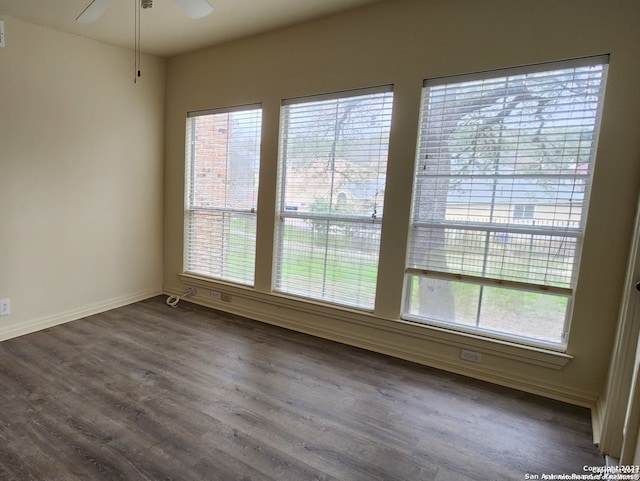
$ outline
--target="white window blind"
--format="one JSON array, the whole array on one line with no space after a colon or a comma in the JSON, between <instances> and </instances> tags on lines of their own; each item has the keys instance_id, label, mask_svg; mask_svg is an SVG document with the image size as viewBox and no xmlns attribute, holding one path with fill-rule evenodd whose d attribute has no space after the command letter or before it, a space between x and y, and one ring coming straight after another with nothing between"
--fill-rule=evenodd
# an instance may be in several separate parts
<instances>
[{"instance_id":1,"label":"white window blind","mask_svg":"<svg viewBox=\"0 0 640 481\"><path fill-rule=\"evenodd\" d=\"M373 309L377 274L392 102L391 86L284 101L281 112L279 215L276 244L275 289L280 292L363 309Z\"/></svg>"},{"instance_id":2,"label":"white window blind","mask_svg":"<svg viewBox=\"0 0 640 481\"><path fill-rule=\"evenodd\" d=\"M567 323L576 277L594 159L607 66L607 58L599 57L425 82L417 154L413 215L408 250L405 318L440 323L489 332L501 337L525 338L537 343L560 345L566 342Z\"/></svg>"},{"instance_id":3,"label":"white window blind","mask_svg":"<svg viewBox=\"0 0 640 481\"><path fill-rule=\"evenodd\" d=\"M254 279L256 232L256 216L260 154L261 124L262 112L260 106L249 106L188 114L186 139L187 153L185 241L185 270L189 273L246 285L253 285Z\"/></svg>"}]
</instances>

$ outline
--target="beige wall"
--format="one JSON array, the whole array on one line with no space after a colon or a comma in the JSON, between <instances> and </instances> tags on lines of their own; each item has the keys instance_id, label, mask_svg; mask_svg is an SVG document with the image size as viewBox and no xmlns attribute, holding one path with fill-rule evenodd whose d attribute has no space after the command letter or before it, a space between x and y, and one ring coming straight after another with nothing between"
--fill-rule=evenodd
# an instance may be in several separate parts
<instances>
[{"instance_id":1,"label":"beige wall","mask_svg":"<svg viewBox=\"0 0 640 481\"><path fill-rule=\"evenodd\" d=\"M172 58L167 65L164 286L167 292L181 292L186 287L181 278L183 243L184 126L187 111L261 102L264 110L256 290L248 290L196 281L200 289L196 301L308 332L580 404L592 405L603 387L619 305L640 178L640 21L640 3L635 0L541 0L534 2L515 2L508 0L392 0L328 18ZM609 81L574 317L568 352L574 359L560 357L396 322L401 309L404 250L409 210L421 81L427 78L605 53L611 53ZM394 83L395 106L391 141L376 315L369 316L286 300L270 293L272 239L274 222L278 118L281 98ZM474 348L484 354L482 365L459 362L459 347ZM208 293L211 286L234 295L231 303L215 304Z\"/></svg>"},{"instance_id":2,"label":"beige wall","mask_svg":"<svg viewBox=\"0 0 640 481\"><path fill-rule=\"evenodd\" d=\"M6 45L0 52L0 297L11 299L11 316L0 318L0 340L148 296L161 291L164 80L164 60L144 56L143 77L138 85L133 84L133 52L4 17Z\"/></svg>"},{"instance_id":3,"label":"beige wall","mask_svg":"<svg viewBox=\"0 0 640 481\"><path fill-rule=\"evenodd\" d=\"M11 298L12 314L0 319L0 340L159 293L182 293L187 281L198 286L197 302L307 332L579 404L592 405L603 389L620 299L640 179L640 25L640 3L636 0L539 0L531 3L500 0L389 0L362 9L173 58L166 62L145 55L141 83L133 85L132 52L4 17L7 46L0 51L0 299ZM604 53L611 53L608 88L568 357L400 323L402 281L421 80L440 76ZM391 141L377 306L371 315L297 301L270 294L279 108L282 98L384 84L394 84L395 105ZM257 271L255 290L181 278L183 243L184 128L186 111L262 102L264 111ZM483 364L469 364L459 361L460 346L483 352ZM209 296L210 287L232 294L232 302L216 304Z\"/></svg>"}]
</instances>

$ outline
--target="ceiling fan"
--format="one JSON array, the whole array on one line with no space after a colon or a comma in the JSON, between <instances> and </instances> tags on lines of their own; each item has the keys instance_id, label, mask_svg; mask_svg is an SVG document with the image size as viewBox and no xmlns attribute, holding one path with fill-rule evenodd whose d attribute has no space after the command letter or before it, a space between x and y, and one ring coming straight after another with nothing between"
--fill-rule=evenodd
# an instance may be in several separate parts
<instances>
[{"instance_id":1,"label":"ceiling fan","mask_svg":"<svg viewBox=\"0 0 640 481\"><path fill-rule=\"evenodd\" d=\"M213 8L206 0L175 0L178 5L192 18L201 18L212 12ZM80 23L89 23L97 20L109 6L112 0L93 0L75 20ZM141 7L145 9L153 7L153 0L141 0Z\"/></svg>"}]
</instances>

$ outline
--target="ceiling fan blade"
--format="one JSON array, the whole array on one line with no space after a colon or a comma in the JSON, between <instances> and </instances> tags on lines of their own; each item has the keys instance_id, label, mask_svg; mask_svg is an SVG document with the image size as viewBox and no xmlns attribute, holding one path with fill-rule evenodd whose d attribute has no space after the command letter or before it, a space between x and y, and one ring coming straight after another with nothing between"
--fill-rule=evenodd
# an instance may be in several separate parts
<instances>
[{"instance_id":1,"label":"ceiling fan blade","mask_svg":"<svg viewBox=\"0 0 640 481\"><path fill-rule=\"evenodd\" d=\"M89 23L97 20L104 12L107 8L111 2L111 0L93 0L85 9L76 19L76 22L81 23Z\"/></svg>"},{"instance_id":2,"label":"ceiling fan blade","mask_svg":"<svg viewBox=\"0 0 640 481\"><path fill-rule=\"evenodd\" d=\"M213 11L213 7L205 0L176 0L179 6L192 18L199 18L203 17L207 15Z\"/></svg>"}]
</instances>

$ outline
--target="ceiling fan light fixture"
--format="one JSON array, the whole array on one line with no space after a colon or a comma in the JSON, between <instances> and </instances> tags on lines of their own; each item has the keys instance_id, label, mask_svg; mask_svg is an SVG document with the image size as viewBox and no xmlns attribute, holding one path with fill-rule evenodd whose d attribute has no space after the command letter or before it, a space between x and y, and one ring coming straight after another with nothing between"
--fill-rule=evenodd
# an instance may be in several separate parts
<instances>
[{"instance_id":1,"label":"ceiling fan light fixture","mask_svg":"<svg viewBox=\"0 0 640 481\"><path fill-rule=\"evenodd\" d=\"M111 2L111 0L93 0L80 14L76 19L76 22L81 23L90 23L96 21L104 13Z\"/></svg>"},{"instance_id":2,"label":"ceiling fan light fixture","mask_svg":"<svg viewBox=\"0 0 640 481\"><path fill-rule=\"evenodd\" d=\"M207 0L175 0L178 5L186 12L188 16L194 19L201 18L212 12L213 8ZM89 4L75 20L79 23L89 23L98 20L113 0L92 0ZM142 9L148 9L153 7L153 0L139 0ZM138 0L136 0L136 4L138 5Z\"/></svg>"},{"instance_id":3,"label":"ceiling fan light fixture","mask_svg":"<svg viewBox=\"0 0 640 481\"><path fill-rule=\"evenodd\" d=\"M208 15L212 12L214 8L209 4L207 0L175 0L178 5L186 12L188 16L194 19L201 18Z\"/></svg>"}]
</instances>

